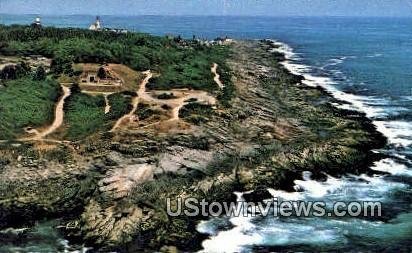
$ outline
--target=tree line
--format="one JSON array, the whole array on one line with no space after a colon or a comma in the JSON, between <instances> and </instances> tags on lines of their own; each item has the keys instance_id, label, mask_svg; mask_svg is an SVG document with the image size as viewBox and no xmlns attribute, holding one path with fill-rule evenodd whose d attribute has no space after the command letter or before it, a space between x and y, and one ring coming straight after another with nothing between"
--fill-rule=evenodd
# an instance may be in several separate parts
<instances>
[{"instance_id":1,"label":"tree line","mask_svg":"<svg viewBox=\"0 0 412 253\"><path fill-rule=\"evenodd\" d=\"M51 68L51 73L57 76L62 74L70 76L77 75L72 68L73 63L117 63L124 64L138 71L153 70L161 74L158 78L154 78L148 87L155 89L172 88L182 88L182 87L207 90L212 92L218 89L210 72L210 68L213 62L218 63L220 67L225 67L225 60L229 52L224 46L207 46L195 40L184 40L179 37L172 38L152 36L144 33L131 33L121 34L108 31L94 31L72 28L56 28L50 27L36 28L18 25L8 26L0 25L0 55L19 55L23 56L32 55L41 55L52 59Z\"/></svg>"}]
</instances>

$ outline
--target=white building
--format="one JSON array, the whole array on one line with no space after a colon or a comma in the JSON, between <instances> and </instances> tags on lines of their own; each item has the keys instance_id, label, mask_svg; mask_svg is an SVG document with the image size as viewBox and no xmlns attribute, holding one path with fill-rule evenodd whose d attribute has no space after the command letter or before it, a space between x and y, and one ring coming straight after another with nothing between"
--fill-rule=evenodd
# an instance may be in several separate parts
<instances>
[{"instance_id":1,"label":"white building","mask_svg":"<svg viewBox=\"0 0 412 253\"><path fill-rule=\"evenodd\" d=\"M34 27L41 27L42 26L41 22L41 18L40 17L36 17L32 24L30 24Z\"/></svg>"},{"instance_id":2,"label":"white building","mask_svg":"<svg viewBox=\"0 0 412 253\"><path fill-rule=\"evenodd\" d=\"M100 19L97 15L96 20L93 24L90 25L89 30L98 31L102 30L102 26L100 20Z\"/></svg>"}]
</instances>

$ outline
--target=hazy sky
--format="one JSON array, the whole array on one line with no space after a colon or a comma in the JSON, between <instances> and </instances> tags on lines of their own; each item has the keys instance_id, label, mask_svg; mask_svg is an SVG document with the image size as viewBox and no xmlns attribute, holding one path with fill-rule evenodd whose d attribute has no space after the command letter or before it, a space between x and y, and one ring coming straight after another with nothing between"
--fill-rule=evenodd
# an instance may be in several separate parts
<instances>
[{"instance_id":1,"label":"hazy sky","mask_svg":"<svg viewBox=\"0 0 412 253\"><path fill-rule=\"evenodd\" d=\"M19 14L81 14L104 15L150 15L154 14L173 15L246 15L257 16L261 15L268 16L370 16L412 16L412 0L0 0L0 13Z\"/></svg>"}]
</instances>

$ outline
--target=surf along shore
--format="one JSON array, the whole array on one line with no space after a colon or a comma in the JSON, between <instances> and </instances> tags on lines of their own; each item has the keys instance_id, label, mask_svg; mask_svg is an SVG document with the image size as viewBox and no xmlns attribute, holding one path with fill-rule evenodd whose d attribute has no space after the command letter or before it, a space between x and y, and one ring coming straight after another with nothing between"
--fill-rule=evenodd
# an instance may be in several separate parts
<instances>
[{"instance_id":1,"label":"surf along shore","mask_svg":"<svg viewBox=\"0 0 412 253\"><path fill-rule=\"evenodd\" d=\"M331 104L339 102L320 87L309 87L303 84L303 77L292 74L281 65L286 56L271 49L277 46L269 41L237 41L231 45L231 53L226 62L228 69L217 69L225 88L229 82L233 84L233 95L228 105L219 107L207 115L207 119L192 125L191 130L177 133L155 134L151 128L138 131L108 136L97 144L83 143L82 154L91 158L86 162L79 163L74 160L66 164L55 164L47 161L39 168L5 166L0 172L0 228L28 226L45 217L60 218L59 229L69 241L87 245L95 249L131 252L138 250L151 250L172 251L176 249L188 251L199 250L206 236L197 232L195 228L201 217L169 217L166 213L166 198L172 199L193 197L210 201L235 201L234 191L252 192L244 196L247 201L260 201L271 196L267 190L269 188L293 191L293 180L302 178L302 171L310 171L316 180L324 180L327 175L338 176L349 172L353 174L367 173L369 165L378 159L372 150L385 146L386 140L364 114L354 111L339 109ZM25 232L19 238L24 240Z\"/></svg>"}]
</instances>

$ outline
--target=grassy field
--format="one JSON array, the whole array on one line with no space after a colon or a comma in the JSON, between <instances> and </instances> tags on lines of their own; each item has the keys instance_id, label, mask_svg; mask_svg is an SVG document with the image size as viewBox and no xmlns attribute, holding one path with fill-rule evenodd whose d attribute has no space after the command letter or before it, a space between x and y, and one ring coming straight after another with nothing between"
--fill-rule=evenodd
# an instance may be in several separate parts
<instances>
[{"instance_id":1,"label":"grassy field","mask_svg":"<svg viewBox=\"0 0 412 253\"><path fill-rule=\"evenodd\" d=\"M28 126L33 127L37 127L42 126L53 120L55 103L60 95L60 88L58 83L52 80L40 81L34 81L28 78L21 79L5 82L5 87L0 88L0 139L12 139L16 138L23 133L23 128Z\"/></svg>"},{"instance_id":2,"label":"grassy field","mask_svg":"<svg viewBox=\"0 0 412 253\"><path fill-rule=\"evenodd\" d=\"M105 102L103 96L93 96L82 93L74 88L72 88L72 95L66 100L65 109L65 122L68 127L66 131L65 138L71 140L79 140L97 132L95 131L106 129L106 116L104 113Z\"/></svg>"},{"instance_id":3,"label":"grassy field","mask_svg":"<svg viewBox=\"0 0 412 253\"><path fill-rule=\"evenodd\" d=\"M210 69L213 63L217 62L224 67L224 62L229 53L228 47L212 47L210 48L203 48L200 50L192 50L188 49L174 54L172 60L171 64L160 65L160 75L150 80L148 88L153 89L160 90L178 88L188 88L198 90L205 90L215 94L219 88L213 79L214 75L211 73Z\"/></svg>"},{"instance_id":4,"label":"grassy field","mask_svg":"<svg viewBox=\"0 0 412 253\"><path fill-rule=\"evenodd\" d=\"M107 116L108 120L116 120L118 119L129 112L132 108L131 102L132 98L129 94L125 93L114 93L116 94L112 94L107 98L109 99L109 103L111 107L110 111Z\"/></svg>"},{"instance_id":5,"label":"grassy field","mask_svg":"<svg viewBox=\"0 0 412 253\"><path fill-rule=\"evenodd\" d=\"M65 111L65 123L67 127L65 134L65 139L72 140L80 140L95 133L109 130L115 121L131 110L131 96L126 92L116 93L112 94L108 97L111 108L108 114L104 113L105 104L104 97L100 95L98 96L94 96L82 93L75 86L72 90L72 95L66 100Z\"/></svg>"}]
</instances>

